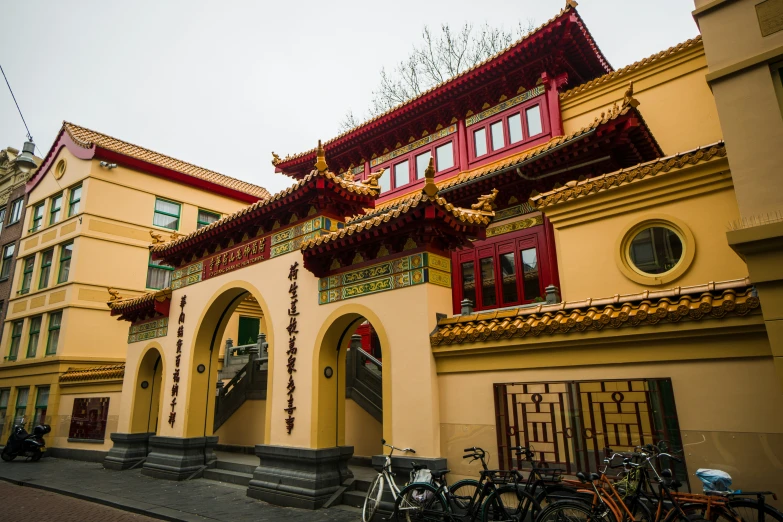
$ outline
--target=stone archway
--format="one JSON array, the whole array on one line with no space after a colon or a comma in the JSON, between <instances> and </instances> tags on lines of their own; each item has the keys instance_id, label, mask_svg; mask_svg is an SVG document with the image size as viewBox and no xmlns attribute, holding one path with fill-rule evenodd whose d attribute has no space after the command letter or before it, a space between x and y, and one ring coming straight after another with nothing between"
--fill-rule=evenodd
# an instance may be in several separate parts
<instances>
[{"instance_id":1,"label":"stone archway","mask_svg":"<svg viewBox=\"0 0 783 522\"><path fill-rule=\"evenodd\" d=\"M153 343L146 348L141 358L136 374L135 388L136 392L133 396L130 431L132 433L147 433L156 434L160 425L160 414L164 395L162 391L164 370L165 365L159 345Z\"/></svg>"},{"instance_id":2,"label":"stone archway","mask_svg":"<svg viewBox=\"0 0 783 522\"><path fill-rule=\"evenodd\" d=\"M269 326L269 311L258 290L251 285L242 281L234 281L217 291L202 312L196 331L192 347L188 385L180 388L188 393L188 406L185 419L185 437L210 437L214 435L215 407L216 396L218 357L224 333L233 313L248 296L253 296L262 310L267 327L262 329L267 332L269 363L270 367L273 359L272 340L273 331ZM269 425L266 421L262 438L255 443L261 443L269 438ZM267 388L271 385L272 375L269 371ZM263 415L268 419L269 415L266 411Z\"/></svg>"}]
</instances>

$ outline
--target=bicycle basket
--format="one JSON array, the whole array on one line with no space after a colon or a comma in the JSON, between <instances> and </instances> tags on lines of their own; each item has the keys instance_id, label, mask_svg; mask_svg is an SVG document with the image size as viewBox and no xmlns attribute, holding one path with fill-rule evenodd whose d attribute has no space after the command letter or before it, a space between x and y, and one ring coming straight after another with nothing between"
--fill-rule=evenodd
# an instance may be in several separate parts
<instances>
[{"instance_id":1,"label":"bicycle basket","mask_svg":"<svg viewBox=\"0 0 783 522\"><path fill-rule=\"evenodd\" d=\"M724 471L711 469L699 468L695 473L696 475L701 481L703 485L703 489L705 493L714 492L729 493L733 492L730 487L732 483L732 479L730 475Z\"/></svg>"},{"instance_id":2,"label":"bicycle basket","mask_svg":"<svg viewBox=\"0 0 783 522\"><path fill-rule=\"evenodd\" d=\"M495 484L500 485L515 483L517 480L516 472L512 470L493 470L492 480Z\"/></svg>"},{"instance_id":3,"label":"bicycle basket","mask_svg":"<svg viewBox=\"0 0 783 522\"><path fill-rule=\"evenodd\" d=\"M563 479L563 470L554 468L538 468L536 471L541 480L547 483L554 482L561 482Z\"/></svg>"}]
</instances>

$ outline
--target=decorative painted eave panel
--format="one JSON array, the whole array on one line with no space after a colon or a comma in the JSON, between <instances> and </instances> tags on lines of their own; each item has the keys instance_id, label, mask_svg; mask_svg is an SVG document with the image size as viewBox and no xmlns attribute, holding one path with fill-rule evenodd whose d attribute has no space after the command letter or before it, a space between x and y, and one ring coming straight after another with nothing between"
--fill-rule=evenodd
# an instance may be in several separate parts
<instances>
[{"instance_id":1,"label":"decorative painted eave panel","mask_svg":"<svg viewBox=\"0 0 783 522\"><path fill-rule=\"evenodd\" d=\"M489 80L510 74L515 71L526 71L532 68L525 65L535 62L548 64L551 69L546 72L553 76L568 72L574 82L583 83L613 70L594 40L576 9L576 1L568 0L564 9L557 15L497 54L458 75L326 142L325 147L332 158L353 147L364 144L396 127L411 121L436 107L442 108L471 91L485 88ZM300 178L304 173L303 168L311 164L315 157L315 149L281 159L277 155L273 161L277 171ZM527 79L530 86L536 79ZM544 71L536 69L538 75Z\"/></svg>"},{"instance_id":2,"label":"decorative painted eave panel","mask_svg":"<svg viewBox=\"0 0 783 522\"><path fill-rule=\"evenodd\" d=\"M751 285L750 278L658 291L647 291L634 294L545 305L530 306L445 318L440 320L436 329L430 336L430 342L433 347L457 344L487 342L532 336L573 334L590 330L646 327L665 322L696 321L746 315L759 308L760 304L756 291Z\"/></svg>"}]
</instances>

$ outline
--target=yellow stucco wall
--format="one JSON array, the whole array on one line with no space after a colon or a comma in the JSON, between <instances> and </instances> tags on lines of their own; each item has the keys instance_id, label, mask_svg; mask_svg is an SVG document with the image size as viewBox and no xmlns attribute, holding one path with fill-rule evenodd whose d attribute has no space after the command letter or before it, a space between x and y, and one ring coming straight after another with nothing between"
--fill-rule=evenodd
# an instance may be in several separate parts
<instances>
[{"instance_id":1,"label":"yellow stucco wall","mask_svg":"<svg viewBox=\"0 0 783 522\"><path fill-rule=\"evenodd\" d=\"M83 387L77 389L61 388L57 416L52 422L53 435L49 444L53 447L66 447L70 449L77 449L101 451L109 451L113 445L108 435L116 431L121 400L121 388L118 383L110 386L102 385ZM93 442L68 442L69 431L74 402L78 398L104 398L109 397L109 412L107 420L104 440ZM55 431L55 424L58 429Z\"/></svg>"},{"instance_id":2,"label":"yellow stucco wall","mask_svg":"<svg viewBox=\"0 0 783 522\"><path fill-rule=\"evenodd\" d=\"M640 103L638 109L666 155L674 154L718 141L723 137L714 100L706 81L707 64L702 43L697 43L689 48L654 62L650 65L637 68L599 85L564 98L561 103L564 132L568 134L590 124L601 111L606 111L616 102L621 102L630 81L634 81L634 96Z\"/></svg>"},{"instance_id":3,"label":"yellow stucco wall","mask_svg":"<svg viewBox=\"0 0 783 522\"><path fill-rule=\"evenodd\" d=\"M196 229L198 208L225 214L241 209L246 203L189 186L120 166L110 170L100 167L98 160L80 160L63 147L56 154L52 164L57 165L62 159L66 164L64 175L56 180L53 167L29 194L25 220L19 225L25 229L19 245L6 322L23 320L23 328L17 360L0 362L0 388L10 388L12 393L9 404L13 405L18 387L36 386L41 378L39 368L46 368L45 382L50 384L49 412L53 431L50 437L54 444L85 449L108 449L110 443L81 446L67 442L67 427L61 429L60 420L73 402L73 396L62 404L56 378L71 365L81 367L123 361L127 350L128 324L110 316L106 303L110 297L106 287L117 289L123 297L145 293L151 229L168 236L170 231L152 225L156 195L182 204L178 233L189 233ZM46 355L47 334L51 313L63 311L56 354ZM74 246L67 281L58 284L61 246L71 240ZM41 333L35 357L27 358L31 317L42 315ZM22 262L28 256L36 256L31 283L28 293L19 293L23 275ZM48 284L39 289L42 253L53 248L54 254ZM79 211L68 218L69 191L81 183L82 189ZM64 193L60 220L54 225L49 224L53 196ZM42 227L32 231L33 208L41 202L45 203ZM109 405L114 419L107 434L115 430L121 399L118 392ZM3 357L9 353L12 328L6 324L0 346ZM35 392L33 387L28 405L34 403Z\"/></svg>"},{"instance_id":4,"label":"yellow stucco wall","mask_svg":"<svg viewBox=\"0 0 783 522\"><path fill-rule=\"evenodd\" d=\"M219 437L219 443L223 445L254 446L263 439L267 400L247 400L240 407L214 434Z\"/></svg>"},{"instance_id":5,"label":"yellow stucco wall","mask_svg":"<svg viewBox=\"0 0 783 522\"><path fill-rule=\"evenodd\" d=\"M381 441L383 437L383 425L351 399L346 399L345 408L345 444L354 447L354 456L362 456L369 457L383 453L383 449Z\"/></svg>"}]
</instances>

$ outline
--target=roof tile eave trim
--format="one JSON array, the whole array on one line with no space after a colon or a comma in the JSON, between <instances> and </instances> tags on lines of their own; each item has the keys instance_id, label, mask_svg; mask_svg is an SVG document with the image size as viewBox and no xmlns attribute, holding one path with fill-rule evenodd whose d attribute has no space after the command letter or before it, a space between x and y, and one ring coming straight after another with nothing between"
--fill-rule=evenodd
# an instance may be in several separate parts
<instances>
[{"instance_id":1,"label":"roof tile eave trim","mask_svg":"<svg viewBox=\"0 0 783 522\"><path fill-rule=\"evenodd\" d=\"M659 158L581 181L570 181L563 186L538 195L530 199L533 206L538 210L542 209L609 190L609 189L627 185L655 177L659 175L682 170L698 164L704 164L716 158L723 158L727 156L725 144L722 140L711 144L701 146L691 150Z\"/></svg>"},{"instance_id":2,"label":"roof tile eave trim","mask_svg":"<svg viewBox=\"0 0 783 522\"><path fill-rule=\"evenodd\" d=\"M120 363L116 364L80 368L70 368L65 372L59 376L58 380L62 384L77 383L94 381L119 380L124 377L125 369L125 363Z\"/></svg>"},{"instance_id":3,"label":"roof tile eave trim","mask_svg":"<svg viewBox=\"0 0 783 522\"><path fill-rule=\"evenodd\" d=\"M398 205L383 212L373 214L366 219L355 218L353 222L348 222L344 228L321 236L310 239L303 243L301 247L302 252L333 242L339 241L348 236L382 226L417 208L422 204L429 203L439 208L450 217L467 225L488 226L494 216L494 212L490 212L456 207L437 195L429 196L422 192L418 192L403 200Z\"/></svg>"},{"instance_id":4,"label":"roof tile eave trim","mask_svg":"<svg viewBox=\"0 0 783 522\"><path fill-rule=\"evenodd\" d=\"M631 72L645 66L657 63L666 58L690 49L701 43L702 39L702 35L698 35L693 38L687 40L616 70L607 73L599 77L574 87L560 94L560 99L564 100L590 89L625 76Z\"/></svg>"},{"instance_id":5,"label":"roof tile eave trim","mask_svg":"<svg viewBox=\"0 0 783 522\"><path fill-rule=\"evenodd\" d=\"M167 288L146 293L136 297L120 299L113 301L109 301L107 304L113 314L116 312L122 313L153 303L157 300L161 301L166 300L170 300L172 295L172 291L170 287Z\"/></svg>"},{"instance_id":6,"label":"roof tile eave trim","mask_svg":"<svg viewBox=\"0 0 783 522\"><path fill-rule=\"evenodd\" d=\"M141 161L188 176L255 197L263 199L269 197L270 193L266 188L256 185L180 160L105 134L65 121L62 126L76 146L87 149L97 147Z\"/></svg>"},{"instance_id":7,"label":"roof tile eave trim","mask_svg":"<svg viewBox=\"0 0 783 522\"><path fill-rule=\"evenodd\" d=\"M748 278L741 279L655 291L646 291L634 294L548 305L527 306L495 313L478 313L441 319L430 337L431 347L468 343L497 341L501 339L522 338L530 334L536 337L546 334L561 334L628 327L652 326L662 323L676 323L682 320L695 321L711 318L720 319L729 315L746 316L760 307L760 301ZM509 317L515 310L517 315ZM460 333L471 332L469 336Z\"/></svg>"},{"instance_id":8,"label":"roof tile eave trim","mask_svg":"<svg viewBox=\"0 0 783 522\"><path fill-rule=\"evenodd\" d=\"M440 83L405 101L326 141L323 145L325 147L351 135L363 131L376 124L384 118L398 111L402 112L410 109L411 106L441 88L445 90L453 88L456 83L465 80L466 76L487 65L494 60L499 59L506 53L536 36L543 30L559 21L561 17L565 20L565 15L574 14L577 18L577 24L591 44L607 74L611 73L613 69L593 38L577 11L568 5L556 15L502 50L470 68L445 81ZM306 158L315 153L315 148L286 157L275 166L282 171L290 164Z\"/></svg>"},{"instance_id":9,"label":"roof tile eave trim","mask_svg":"<svg viewBox=\"0 0 783 522\"><path fill-rule=\"evenodd\" d=\"M212 236L214 231L236 221L251 212L272 207L276 203L296 192L312 180L318 177L322 177L337 184L339 188L366 198L374 200L380 193L379 188L364 184L360 182L352 182L344 179L340 176L328 171L324 172L313 170L306 176L289 187L264 200L260 200L189 234L168 242L151 245L149 250L159 256L169 253L173 253L197 240L202 236Z\"/></svg>"}]
</instances>

